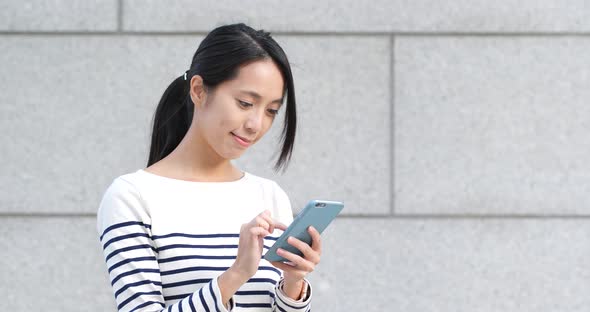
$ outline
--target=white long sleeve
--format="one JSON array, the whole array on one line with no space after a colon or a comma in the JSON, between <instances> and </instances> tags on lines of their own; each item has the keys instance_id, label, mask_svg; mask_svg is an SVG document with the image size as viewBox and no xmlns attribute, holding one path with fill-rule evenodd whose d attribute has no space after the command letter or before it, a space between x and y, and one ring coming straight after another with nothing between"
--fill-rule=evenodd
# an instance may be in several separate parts
<instances>
[{"instance_id":1,"label":"white long sleeve","mask_svg":"<svg viewBox=\"0 0 590 312\"><path fill-rule=\"evenodd\" d=\"M172 179L154 175L142 169L115 179L105 192L97 212L97 229L118 311L276 311L303 312L311 308L311 284L308 289L309 295L302 301L295 301L277 289L283 273L263 258L256 274L239 289L230 300L228 306L223 306L217 277L230 267L236 259L240 225L249 221L265 209L271 210L272 217L288 225L292 220L292 210L286 193L273 181L249 174L237 181L227 182L195 182ZM278 230L264 239L265 251L273 244L282 232Z\"/></svg>"}]
</instances>

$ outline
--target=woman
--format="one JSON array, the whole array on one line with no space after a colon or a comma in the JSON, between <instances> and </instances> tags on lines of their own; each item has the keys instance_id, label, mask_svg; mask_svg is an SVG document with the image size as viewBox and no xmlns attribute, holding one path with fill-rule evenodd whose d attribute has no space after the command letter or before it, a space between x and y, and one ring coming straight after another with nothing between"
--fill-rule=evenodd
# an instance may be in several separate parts
<instances>
[{"instance_id":1,"label":"woman","mask_svg":"<svg viewBox=\"0 0 590 312\"><path fill-rule=\"evenodd\" d=\"M293 219L289 198L276 182L239 170L229 161L240 156L269 130L286 97L285 115L281 138L282 148L274 170L285 168L291 156L296 131L296 107L292 74L286 55L268 32L254 30L242 23L221 26L211 31L202 42L195 53L189 70L172 82L163 94L155 113L148 167L115 178L104 194L97 213L97 227L118 311L310 311L311 286L305 277L319 263L321 250L320 234L310 226L311 246L291 237L289 243L302 251L303 257L283 250L280 254L287 262L270 262L260 258Z\"/></svg>"}]
</instances>

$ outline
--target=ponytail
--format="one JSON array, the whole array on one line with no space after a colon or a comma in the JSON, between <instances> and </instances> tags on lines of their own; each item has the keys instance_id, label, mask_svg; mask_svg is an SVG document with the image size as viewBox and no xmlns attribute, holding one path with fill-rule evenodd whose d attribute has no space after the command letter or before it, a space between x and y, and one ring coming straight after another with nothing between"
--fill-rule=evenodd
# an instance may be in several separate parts
<instances>
[{"instance_id":1,"label":"ponytail","mask_svg":"<svg viewBox=\"0 0 590 312\"><path fill-rule=\"evenodd\" d=\"M189 81L185 80L184 76L180 76L173 81L164 92L160 100L153 118L153 126L148 167L169 155L179 144L188 131L191 122L194 109L193 103L189 99Z\"/></svg>"}]
</instances>

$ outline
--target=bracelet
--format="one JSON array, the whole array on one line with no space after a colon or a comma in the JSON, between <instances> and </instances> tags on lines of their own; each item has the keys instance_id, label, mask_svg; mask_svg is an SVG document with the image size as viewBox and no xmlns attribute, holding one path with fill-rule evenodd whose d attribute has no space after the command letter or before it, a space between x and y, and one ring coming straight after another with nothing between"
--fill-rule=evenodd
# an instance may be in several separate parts
<instances>
[{"instance_id":1,"label":"bracelet","mask_svg":"<svg viewBox=\"0 0 590 312\"><path fill-rule=\"evenodd\" d=\"M308 285L304 280L303 283L303 292L302 290L300 299L301 301L305 301L307 299L308 289Z\"/></svg>"}]
</instances>

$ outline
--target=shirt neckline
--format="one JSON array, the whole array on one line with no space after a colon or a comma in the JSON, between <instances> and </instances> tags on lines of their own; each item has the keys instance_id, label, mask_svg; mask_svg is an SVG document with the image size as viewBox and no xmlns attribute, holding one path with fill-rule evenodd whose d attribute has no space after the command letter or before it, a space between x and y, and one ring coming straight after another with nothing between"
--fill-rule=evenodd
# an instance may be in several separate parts
<instances>
[{"instance_id":1,"label":"shirt neckline","mask_svg":"<svg viewBox=\"0 0 590 312\"><path fill-rule=\"evenodd\" d=\"M245 182L250 176L249 172L243 171L243 175L240 179L231 181L196 181L184 180L173 178L163 176L152 173L147 171L143 169L139 169L137 172L144 175L164 181L180 184L191 185L230 185L239 184Z\"/></svg>"}]
</instances>

